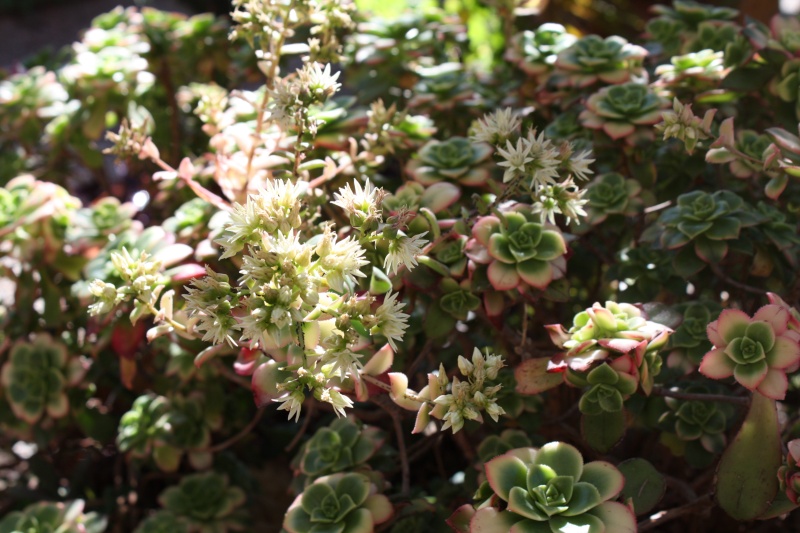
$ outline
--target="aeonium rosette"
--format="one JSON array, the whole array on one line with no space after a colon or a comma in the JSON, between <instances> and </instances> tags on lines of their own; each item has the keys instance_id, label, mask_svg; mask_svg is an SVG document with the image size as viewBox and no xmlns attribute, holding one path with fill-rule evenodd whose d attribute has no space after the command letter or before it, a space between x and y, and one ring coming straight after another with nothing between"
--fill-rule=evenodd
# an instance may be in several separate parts
<instances>
[{"instance_id":1,"label":"aeonium rosette","mask_svg":"<svg viewBox=\"0 0 800 533\"><path fill-rule=\"evenodd\" d=\"M547 326L552 342L565 351L552 358L546 366L540 368L550 373L563 372L565 379L576 385L585 386L584 381L595 388L599 384L609 385L621 392L623 397L632 393L627 384L631 379L640 384L645 393L649 393L653 384L653 378L660 370L661 362L658 352L666 343L672 330L665 326L648 320L642 310L634 305L609 301L603 306L598 303L576 315L569 330L559 324ZM605 361L617 373L622 382L616 382L605 369L597 375L591 373L600 368ZM553 381L546 389L559 384Z\"/></svg>"},{"instance_id":2,"label":"aeonium rosette","mask_svg":"<svg viewBox=\"0 0 800 533\"><path fill-rule=\"evenodd\" d=\"M800 439L795 439L787 443L788 454L786 454L784 464L778 469L778 477L780 489L784 491L789 500L796 505L800 503L800 467L797 466L800 461Z\"/></svg>"},{"instance_id":3,"label":"aeonium rosette","mask_svg":"<svg viewBox=\"0 0 800 533\"><path fill-rule=\"evenodd\" d=\"M772 399L781 400L785 398L788 385L786 373L796 368L800 362L800 333L789 328L790 314L786 308L770 304L759 309L752 318L742 311L735 309L727 309L721 313L719 319L708 325L707 334L714 348L705 355L699 368L700 372L712 379L724 379L732 376L743 386L752 391L756 391Z\"/></svg>"},{"instance_id":4,"label":"aeonium rosette","mask_svg":"<svg viewBox=\"0 0 800 533\"><path fill-rule=\"evenodd\" d=\"M490 494L488 499L474 506L468 504L458 509L447 521L456 532L475 533L493 531L507 531L511 533L548 533L576 531L587 533L631 533L636 531L635 515L623 504L612 501L623 488L624 478L618 469L608 462L596 461L585 464L579 451L571 445L561 442L551 442L540 448L520 448L512 450L487 462L485 466ZM503 510L497 507L501 502L505 504ZM484 487L478 491L484 493Z\"/></svg>"},{"instance_id":5,"label":"aeonium rosette","mask_svg":"<svg viewBox=\"0 0 800 533\"><path fill-rule=\"evenodd\" d=\"M472 232L473 239L467 244L467 255L474 263L488 265L487 276L494 289L499 290L523 289L526 285L543 290L555 279L562 277L566 268L565 254L567 250L565 241L561 233L556 227L543 224L538 214L533 213L529 207L521 204L511 211L495 216L482 217L475 225Z\"/></svg>"}]
</instances>

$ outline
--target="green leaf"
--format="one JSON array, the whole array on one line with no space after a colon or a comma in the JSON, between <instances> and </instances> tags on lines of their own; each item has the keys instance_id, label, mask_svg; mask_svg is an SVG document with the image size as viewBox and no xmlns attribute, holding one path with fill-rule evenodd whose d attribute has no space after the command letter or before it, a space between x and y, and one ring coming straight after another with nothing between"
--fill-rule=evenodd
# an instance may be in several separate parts
<instances>
[{"instance_id":1,"label":"green leaf","mask_svg":"<svg viewBox=\"0 0 800 533\"><path fill-rule=\"evenodd\" d=\"M604 523L598 518L589 514L569 517L568 518L562 515L552 517L550 521L551 529L554 533L567 533L579 531L582 533L604 533L606 530Z\"/></svg>"},{"instance_id":2,"label":"green leaf","mask_svg":"<svg viewBox=\"0 0 800 533\"><path fill-rule=\"evenodd\" d=\"M625 413L624 409L616 412L605 412L595 415L583 415L581 419L581 428L583 437L592 448L604 454L616 445L623 438L626 428Z\"/></svg>"},{"instance_id":3,"label":"green leaf","mask_svg":"<svg viewBox=\"0 0 800 533\"><path fill-rule=\"evenodd\" d=\"M570 476L579 480L583 467L583 458L579 451L574 447L568 444L561 442L553 442L547 444L541 448L536 455L534 464L546 465L553 469L558 476Z\"/></svg>"},{"instance_id":4,"label":"green leaf","mask_svg":"<svg viewBox=\"0 0 800 533\"><path fill-rule=\"evenodd\" d=\"M499 497L508 502L510 490L514 487L526 487L527 467L518 457L506 454L495 458L485 464L485 468L488 481L491 487Z\"/></svg>"},{"instance_id":5,"label":"green leaf","mask_svg":"<svg viewBox=\"0 0 800 533\"><path fill-rule=\"evenodd\" d=\"M748 414L738 433L722 456L717 471L716 498L720 506L733 518L740 521L753 520L767 511L778 491L778 481L776 473L781 464L781 442L775 401L755 392Z\"/></svg>"},{"instance_id":6,"label":"green leaf","mask_svg":"<svg viewBox=\"0 0 800 533\"><path fill-rule=\"evenodd\" d=\"M372 272L370 280L369 291L371 295L379 295L387 293L392 289L392 283L388 276L383 271L377 267L373 266Z\"/></svg>"},{"instance_id":7,"label":"green leaf","mask_svg":"<svg viewBox=\"0 0 800 533\"><path fill-rule=\"evenodd\" d=\"M650 462L640 458L633 458L622 462L617 466L626 480L622 492L623 501L632 501L635 513L642 514L649 512L663 497L666 487L665 478L653 466Z\"/></svg>"}]
</instances>

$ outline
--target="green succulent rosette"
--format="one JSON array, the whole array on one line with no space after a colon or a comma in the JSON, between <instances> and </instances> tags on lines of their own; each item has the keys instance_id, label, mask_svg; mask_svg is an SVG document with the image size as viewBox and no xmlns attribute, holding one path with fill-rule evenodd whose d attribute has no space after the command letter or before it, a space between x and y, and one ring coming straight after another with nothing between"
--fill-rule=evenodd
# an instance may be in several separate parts
<instances>
[{"instance_id":1,"label":"green succulent rosette","mask_svg":"<svg viewBox=\"0 0 800 533\"><path fill-rule=\"evenodd\" d=\"M711 50L724 52L730 44L736 42L741 32L741 28L737 25L733 23L725 21L706 21L699 24L694 38L688 42L688 52L700 52L704 50Z\"/></svg>"},{"instance_id":2,"label":"green succulent rosette","mask_svg":"<svg viewBox=\"0 0 800 533\"><path fill-rule=\"evenodd\" d=\"M443 182L452 182L466 186L479 186L485 184L490 175L489 168L479 166L492 154L492 148L486 143L473 143L464 137L452 137L443 141L431 140L419 150L417 158L408 163L406 170L413 179L423 185L428 186Z\"/></svg>"},{"instance_id":3,"label":"green succulent rosette","mask_svg":"<svg viewBox=\"0 0 800 533\"><path fill-rule=\"evenodd\" d=\"M68 387L77 385L85 374L89 364L82 359L69 357L66 345L54 340L47 334L39 333L32 342L19 341L12 348L8 359L0 371L0 383L11 408L17 417L30 424L35 424L45 416L60 418L66 416L70 407L66 391Z\"/></svg>"},{"instance_id":4,"label":"green succulent rosette","mask_svg":"<svg viewBox=\"0 0 800 533\"><path fill-rule=\"evenodd\" d=\"M95 513L84 513L84 500L76 500L68 503L54 502L41 502L30 505L23 510L10 513L0 520L0 533L101 533L106 530L107 520Z\"/></svg>"},{"instance_id":5,"label":"green succulent rosette","mask_svg":"<svg viewBox=\"0 0 800 533\"><path fill-rule=\"evenodd\" d=\"M526 30L514 36L512 42L505 55L506 60L513 62L528 75L537 76L552 71L558 54L576 42L577 37L567 32L566 28L560 24L546 23L533 30Z\"/></svg>"},{"instance_id":6,"label":"green succulent rosette","mask_svg":"<svg viewBox=\"0 0 800 533\"><path fill-rule=\"evenodd\" d=\"M727 443L726 432L730 420L736 415L732 405L721 402L700 401L666 397L665 402L667 409L658 420L658 425L681 441L679 446L674 446L663 435L661 440L685 457L691 465L704 466L725 449ZM693 383L683 387L672 387L670 391L700 394L711 394L721 392L709 384Z\"/></svg>"},{"instance_id":7,"label":"green succulent rosette","mask_svg":"<svg viewBox=\"0 0 800 533\"><path fill-rule=\"evenodd\" d=\"M555 63L557 70L554 76L557 85L584 88L598 82L609 84L625 83L633 77L641 77L646 75L642 67L642 62L647 55L647 51L641 47L630 43L622 37L614 36L603 38L596 35L588 35L578 40L573 44L558 54Z\"/></svg>"},{"instance_id":8,"label":"green succulent rosette","mask_svg":"<svg viewBox=\"0 0 800 533\"><path fill-rule=\"evenodd\" d=\"M167 431L165 427L167 419L166 415L169 411L169 401L165 397L148 394L137 397L130 410L121 417L117 435L117 444L121 452L130 452L133 457L147 457L151 452L157 441L164 438Z\"/></svg>"},{"instance_id":9,"label":"green succulent rosette","mask_svg":"<svg viewBox=\"0 0 800 533\"><path fill-rule=\"evenodd\" d=\"M592 129L601 130L614 140L626 138L628 143L632 144L640 138L653 139L652 128L643 129L642 126L651 126L662 120L662 112L669 104L666 100L654 93L652 89L645 85L637 83L626 83L603 88L590 96L586 102L586 108L580 115L580 120L583 126Z\"/></svg>"},{"instance_id":10,"label":"green succulent rosette","mask_svg":"<svg viewBox=\"0 0 800 533\"><path fill-rule=\"evenodd\" d=\"M586 197L589 201L587 205L587 211L588 217L592 224L598 224L606 220L609 215L635 216L642 208L644 204L639 196L642 190L640 183L632 179L627 179L619 173L612 172L597 176L589 185Z\"/></svg>"},{"instance_id":11,"label":"green succulent rosette","mask_svg":"<svg viewBox=\"0 0 800 533\"><path fill-rule=\"evenodd\" d=\"M170 512L161 510L155 513L140 523L138 527L134 530L134 533L189 533L189 525L187 520L176 516Z\"/></svg>"},{"instance_id":12,"label":"green succulent rosette","mask_svg":"<svg viewBox=\"0 0 800 533\"><path fill-rule=\"evenodd\" d=\"M487 271L488 279L495 290L511 290L525 284L543 290L555 279L562 277L566 268L565 256L567 249L563 234L556 227L542 224L540 216L521 206L518 210L504 213L500 217L492 215L480 218L473 228L472 234L473 240L468 246L468 254L475 263L488 265Z\"/></svg>"},{"instance_id":13,"label":"green succulent rosette","mask_svg":"<svg viewBox=\"0 0 800 533\"><path fill-rule=\"evenodd\" d=\"M724 259L728 252L729 247L727 241L738 239L742 228L756 224L760 218L750 212L742 199L730 191L724 190L711 193L696 191L678 196L677 205L664 211L657 222L662 230L660 237L660 244L664 249L674 250L686 247L675 258L673 263L678 274L687 277L702 269L708 263L718 263ZM685 246L690 243L694 245L692 249Z\"/></svg>"},{"instance_id":14,"label":"green succulent rosette","mask_svg":"<svg viewBox=\"0 0 800 533\"><path fill-rule=\"evenodd\" d=\"M339 473L319 478L305 489L303 493L297 496L285 515L283 528L290 533L369 533L374 531L375 526L387 521L393 515L393 508L387 497L377 493L375 487L366 476L354 473Z\"/></svg>"},{"instance_id":15,"label":"green succulent rosette","mask_svg":"<svg viewBox=\"0 0 800 533\"><path fill-rule=\"evenodd\" d=\"M733 20L738 17L739 11L735 9L727 7L721 7L689 0L674 0L671 7L664 5L657 5L652 8L653 12L663 17L682 22L692 29L696 29L699 24L706 21L719 20L724 21L729 20Z\"/></svg>"},{"instance_id":16,"label":"green succulent rosette","mask_svg":"<svg viewBox=\"0 0 800 533\"><path fill-rule=\"evenodd\" d=\"M599 415L603 413L616 413L622 411L624 403L638 388L637 376L625 371L619 371L609 364L601 364L586 372L577 372L568 368L565 378L570 384L586 389L579 401L579 411L585 415Z\"/></svg>"},{"instance_id":17,"label":"green succulent rosette","mask_svg":"<svg viewBox=\"0 0 800 533\"><path fill-rule=\"evenodd\" d=\"M200 533L225 533L229 531L247 531L247 513L242 508L247 497L241 488L229 485L227 476L214 472L205 472L184 477L177 486L169 487L159 495L158 501L165 511L188 525L188 530Z\"/></svg>"},{"instance_id":18,"label":"green succulent rosette","mask_svg":"<svg viewBox=\"0 0 800 533\"><path fill-rule=\"evenodd\" d=\"M617 497L624 485L623 475L610 463L599 461L585 463L579 451L571 445L561 442L552 442L540 448L518 448L487 462L485 468L489 487L494 494L474 509L463 508L456 512L463 515L458 521L464 525L457 530L473 533L488 531L507 531L511 533L562 533L568 531L579 531L587 533L631 533L636 531L636 520L632 511L621 503L609 501ZM491 504L500 500L505 503L505 509L501 510Z\"/></svg>"},{"instance_id":19,"label":"green succulent rosette","mask_svg":"<svg viewBox=\"0 0 800 533\"><path fill-rule=\"evenodd\" d=\"M302 448L293 461L301 473L306 475L309 480L320 476L354 469L365 464L378 450L385 440L383 433L377 428L369 426L363 426L347 418L340 418L332 422L329 426L319 429L314 435Z\"/></svg>"},{"instance_id":20,"label":"green succulent rosette","mask_svg":"<svg viewBox=\"0 0 800 533\"><path fill-rule=\"evenodd\" d=\"M702 358L711 348L706 332L708 324L718 315L720 310L718 305L693 302L686 306L683 312L683 319L670 338L669 348L686 356L692 364L699 365Z\"/></svg>"}]
</instances>

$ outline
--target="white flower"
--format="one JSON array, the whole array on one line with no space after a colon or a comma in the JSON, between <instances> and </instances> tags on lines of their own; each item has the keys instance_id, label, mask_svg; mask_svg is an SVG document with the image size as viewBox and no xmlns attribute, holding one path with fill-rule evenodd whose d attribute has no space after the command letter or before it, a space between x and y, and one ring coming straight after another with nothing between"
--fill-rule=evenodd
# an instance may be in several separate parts
<instances>
[{"instance_id":1,"label":"white flower","mask_svg":"<svg viewBox=\"0 0 800 533\"><path fill-rule=\"evenodd\" d=\"M324 389L321 394L320 400L331 404L338 418L347 416L344 409L352 407L353 403L350 399L337 391L332 389Z\"/></svg>"},{"instance_id":2,"label":"white flower","mask_svg":"<svg viewBox=\"0 0 800 533\"><path fill-rule=\"evenodd\" d=\"M115 305L124 299L124 294L120 294L114 285L95 278L89 285L89 291L98 301L88 307L90 316L94 316L107 313L113 309Z\"/></svg>"},{"instance_id":3,"label":"white flower","mask_svg":"<svg viewBox=\"0 0 800 533\"><path fill-rule=\"evenodd\" d=\"M346 285L351 285L355 283L355 277L366 277L359 269L370 262L364 259L365 251L358 242L348 238L334 242L332 247L328 253L320 258L320 262L327 272L326 279L331 288L340 293L346 291Z\"/></svg>"},{"instance_id":4,"label":"white flower","mask_svg":"<svg viewBox=\"0 0 800 533\"><path fill-rule=\"evenodd\" d=\"M498 145L507 140L520 126L521 122L518 116L514 114L512 108L506 108L490 114L486 114L473 125L473 132L469 139L474 143L485 142L495 145Z\"/></svg>"},{"instance_id":5,"label":"white flower","mask_svg":"<svg viewBox=\"0 0 800 533\"><path fill-rule=\"evenodd\" d=\"M216 345L226 343L233 347L237 346L236 342L231 335L233 331L239 329L239 326L234 318L229 314L210 312L206 311L202 314L198 316L199 320L194 329L205 332L202 338L203 341L210 342Z\"/></svg>"},{"instance_id":6,"label":"white flower","mask_svg":"<svg viewBox=\"0 0 800 533\"><path fill-rule=\"evenodd\" d=\"M573 176L580 180L588 180L590 175L594 173L588 166L596 160L591 158L592 152L588 149L577 154L573 154L565 163L567 170L571 172Z\"/></svg>"},{"instance_id":7,"label":"white flower","mask_svg":"<svg viewBox=\"0 0 800 533\"><path fill-rule=\"evenodd\" d=\"M378 323L370 332L374 334L377 333L381 334L387 338L388 342L393 349L398 350L394 340L401 340L408 326L407 321L409 315L400 311L405 305L405 303L396 301L398 293L393 293L386 296L383 303L379 306L375 313Z\"/></svg>"},{"instance_id":8,"label":"white flower","mask_svg":"<svg viewBox=\"0 0 800 533\"><path fill-rule=\"evenodd\" d=\"M427 243L423 238L427 232L409 237L399 233L397 238L390 242L389 247L389 252L386 257L384 263L384 267L389 273L396 274L400 265L405 265L409 272L417 264L416 257L422 253L422 250Z\"/></svg>"},{"instance_id":9,"label":"white flower","mask_svg":"<svg viewBox=\"0 0 800 533\"><path fill-rule=\"evenodd\" d=\"M363 366L360 360L361 356L351 351L348 347L340 349L326 351L320 360L324 365L331 364L333 365L330 370L330 375L338 375L341 379L345 379L349 374L357 378L358 372Z\"/></svg>"},{"instance_id":10,"label":"white flower","mask_svg":"<svg viewBox=\"0 0 800 533\"><path fill-rule=\"evenodd\" d=\"M556 183L554 178L558 177L558 166L560 165L559 150L553 146L550 140L544 138L543 132L536 137L536 130L531 129L528 134L527 139L530 149L529 153L533 163L528 167L528 171L531 175L531 184L534 190L538 190L543 185Z\"/></svg>"},{"instance_id":11,"label":"white flower","mask_svg":"<svg viewBox=\"0 0 800 533\"><path fill-rule=\"evenodd\" d=\"M352 190L350 185L340 188L338 192L334 194L334 201L330 203L338 206L344 210L351 219L352 223L362 223L369 219L377 219L380 215L380 206L385 194L381 188L375 188L367 178L363 189L358 181L354 181Z\"/></svg>"},{"instance_id":12,"label":"white flower","mask_svg":"<svg viewBox=\"0 0 800 533\"><path fill-rule=\"evenodd\" d=\"M272 401L280 403L282 404L276 410L285 410L289 411L289 415L288 419L290 420L294 417L295 421L299 421L300 412L302 408L302 404L305 399L305 397L301 390L296 390Z\"/></svg>"},{"instance_id":13,"label":"white flower","mask_svg":"<svg viewBox=\"0 0 800 533\"><path fill-rule=\"evenodd\" d=\"M498 148L497 152L505 161L498 163L499 166L506 168L503 178L504 183L512 180L518 174L523 174L527 164L533 161L533 157L529 156L531 149L531 145L525 138L519 138L515 147L510 141L506 141L506 149Z\"/></svg>"},{"instance_id":14,"label":"white flower","mask_svg":"<svg viewBox=\"0 0 800 533\"><path fill-rule=\"evenodd\" d=\"M337 81L340 74L338 71L335 75L331 75L331 68L330 64L325 64L324 70L319 63L306 63L302 69L298 70L298 78L302 87L301 90L305 90L312 95L315 101L323 102L329 97L339 90L341 86Z\"/></svg>"}]
</instances>

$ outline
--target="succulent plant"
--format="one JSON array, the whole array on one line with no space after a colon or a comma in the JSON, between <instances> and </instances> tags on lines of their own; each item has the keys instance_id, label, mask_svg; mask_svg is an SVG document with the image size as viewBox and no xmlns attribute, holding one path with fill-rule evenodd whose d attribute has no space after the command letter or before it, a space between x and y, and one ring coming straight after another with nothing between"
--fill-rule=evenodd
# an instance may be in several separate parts
<instances>
[{"instance_id":1,"label":"succulent plant","mask_svg":"<svg viewBox=\"0 0 800 533\"><path fill-rule=\"evenodd\" d=\"M698 366L702 358L711 348L706 332L707 326L712 320L712 308L717 317L719 312L718 306L696 302L692 302L684 308L682 321L671 336L669 347L686 355L691 363Z\"/></svg>"},{"instance_id":2,"label":"succulent plant","mask_svg":"<svg viewBox=\"0 0 800 533\"><path fill-rule=\"evenodd\" d=\"M578 88L585 88L599 81L608 84L614 84L625 83L633 77L641 77L645 74L641 66L642 62L647 55L647 51L641 47L630 43L622 37L616 36L611 36L604 39L596 35L589 35L580 39L569 47L559 53L555 62L557 68L556 77L556 84L570 86Z\"/></svg>"},{"instance_id":3,"label":"succulent plant","mask_svg":"<svg viewBox=\"0 0 800 533\"><path fill-rule=\"evenodd\" d=\"M245 531L247 514L242 507L246 499L245 493L241 488L229 485L227 476L214 472L188 475L182 478L179 484L168 488L159 495L159 503L167 513L187 524L187 531L194 533L225 533L229 531Z\"/></svg>"},{"instance_id":4,"label":"succulent plant","mask_svg":"<svg viewBox=\"0 0 800 533\"><path fill-rule=\"evenodd\" d=\"M692 400L684 400L670 397L666 397L665 402L669 410L663 413L659 419L659 424L668 429L689 446L698 446L710 454L720 454L724 449L727 441L725 433L729 420L734 414L730 405L719 402ZM700 384L692 384L682 388L674 387L670 390L702 394L707 394L713 392L713 388ZM692 454L686 453L687 456L698 455L697 450Z\"/></svg>"},{"instance_id":5,"label":"succulent plant","mask_svg":"<svg viewBox=\"0 0 800 533\"><path fill-rule=\"evenodd\" d=\"M738 309L726 309L720 315L719 319L709 324L707 331L709 339L714 346L704 357L699 369L701 373L712 379L724 379L732 376L743 386L752 391L756 391L770 398L780 400L784 398L788 387L787 372L795 369L800 361L800 332L788 329L790 315L788 309L771 303L761 308L751 317Z\"/></svg>"},{"instance_id":6,"label":"succulent plant","mask_svg":"<svg viewBox=\"0 0 800 533\"><path fill-rule=\"evenodd\" d=\"M688 52L699 52L704 50L725 51L729 44L735 42L741 31L740 27L733 23L721 21L707 21L699 24L696 35L688 44Z\"/></svg>"},{"instance_id":7,"label":"succulent plant","mask_svg":"<svg viewBox=\"0 0 800 533\"><path fill-rule=\"evenodd\" d=\"M797 17L789 16L776 15L771 19L769 27L771 34L768 42L768 46L784 51L788 56L800 56L800 21Z\"/></svg>"},{"instance_id":8,"label":"succulent plant","mask_svg":"<svg viewBox=\"0 0 800 533\"><path fill-rule=\"evenodd\" d=\"M726 190L710 193L695 191L678 196L677 205L664 211L657 222L663 229L660 238L660 244L667 249L678 249L690 243L694 244L692 257L678 256L675 261L675 266L678 273L687 276L703 268L704 263L719 263L728 254L728 245L726 241L738 238L742 227L753 225L758 219L746 211L744 202L739 196ZM696 264L689 262L695 254L703 261Z\"/></svg>"},{"instance_id":9,"label":"succulent plant","mask_svg":"<svg viewBox=\"0 0 800 533\"><path fill-rule=\"evenodd\" d=\"M661 121L663 109L668 106L668 102L653 92L648 86L637 83L627 83L603 88L593 94L587 99L586 108L580 115L580 119L583 126L593 129L600 129L614 140L625 138L629 144L634 144L638 138L649 138L653 135L652 128L643 129L638 127L638 135L634 136L638 126L651 126Z\"/></svg>"},{"instance_id":10,"label":"succulent plant","mask_svg":"<svg viewBox=\"0 0 800 533\"><path fill-rule=\"evenodd\" d=\"M490 435L484 439L478 447L478 457L484 463L495 457L505 454L513 449L531 447L531 442L527 435L524 431L512 429L506 429L499 435Z\"/></svg>"},{"instance_id":11,"label":"succulent plant","mask_svg":"<svg viewBox=\"0 0 800 533\"><path fill-rule=\"evenodd\" d=\"M708 86L709 89L716 88L716 84L726 76L727 72L725 68L723 52L705 49L697 52L670 57L670 63L658 66L655 71L660 80L671 86L686 86L694 91L698 91Z\"/></svg>"},{"instance_id":12,"label":"succulent plant","mask_svg":"<svg viewBox=\"0 0 800 533\"><path fill-rule=\"evenodd\" d=\"M117 437L117 444L121 452L130 452L133 457L147 457L159 440L163 439L167 430L165 426L166 420L165 414L169 411L169 403L166 397L147 394L138 397L134 402L130 410L121 417Z\"/></svg>"},{"instance_id":13,"label":"succulent plant","mask_svg":"<svg viewBox=\"0 0 800 533\"><path fill-rule=\"evenodd\" d=\"M480 299L476 296L466 287L452 280L444 279L441 285L443 294L438 303L439 307L447 314L459 320L465 320L469 311L475 310L480 304Z\"/></svg>"},{"instance_id":14,"label":"succulent plant","mask_svg":"<svg viewBox=\"0 0 800 533\"><path fill-rule=\"evenodd\" d=\"M621 411L625 400L629 398L638 388L638 380L628 372L618 371L608 364L601 364L584 374L568 370L566 378L569 383L586 389L579 401L579 410L586 415L598 415L605 412L612 413Z\"/></svg>"},{"instance_id":15,"label":"succulent plant","mask_svg":"<svg viewBox=\"0 0 800 533\"><path fill-rule=\"evenodd\" d=\"M571 445L561 442L551 442L540 448L521 448L510 451L486 463L485 468L489 486L493 494L486 502L478 504L477 511L469 506L458 511L461 526L454 527L458 532L477 533L484 531L496 531L550 533L570 531L627 533L636 531L636 518L629 508L617 502L610 501L618 495L624 486L624 478L617 468L607 462L596 461L585 464L579 451ZM502 511L491 505L499 499L508 506ZM455 515L449 520L452 526L457 520Z\"/></svg>"},{"instance_id":16,"label":"succulent plant","mask_svg":"<svg viewBox=\"0 0 800 533\"><path fill-rule=\"evenodd\" d=\"M134 533L189 533L189 526L188 521L181 517L178 517L168 511L161 510L155 513L140 523L134 531Z\"/></svg>"},{"instance_id":17,"label":"succulent plant","mask_svg":"<svg viewBox=\"0 0 800 533\"><path fill-rule=\"evenodd\" d=\"M665 326L648 320L643 312L637 307L630 304L608 301L603 307L598 303L574 316L572 327L568 330L559 324L546 326L550 334L551 339L559 348L568 350L551 360L551 370L563 371L567 368L578 371L587 371L594 363L610 359L616 361L622 356L629 356L637 368L641 365L645 353L659 350L665 345L672 331ZM628 371L629 363L620 361L611 365L619 370Z\"/></svg>"},{"instance_id":18,"label":"succulent plant","mask_svg":"<svg viewBox=\"0 0 800 533\"><path fill-rule=\"evenodd\" d=\"M760 134L752 130L743 129L736 132L736 139L735 148L750 158L738 157L730 163L730 170L736 177L746 179L763 172L763 164L757 163L762 160L765 152L772 142L770 138L766 135Z\"/></svg>"},{"instance_id":19,"label":"succulent plant","mask_svg":"<svg viewBox=\"0 0 800 533\"><path fill-rule=\"evenodd\" d=\"M589 201L587 205L587 211L588 217L592 224L598 224L604 221L608 216L617 214L628 216L634 216L642 209L643 203L639 196L642 188L638 181L631 179L627 179L619 173L613 172L597 176L589 185L586 197Z\"/></svg>"},{"instance_id":20,"label":"succulent plant","mask_svg":"<svg viewBox=\"0 0 800 533\"><path fill-rule=\"evenodd\" d=\"M84 501L76 500L68 503L41 502L30 505L23 510L10 513L0 520L0 533L102 533L106 527L106 520L95 513L83 513Z\"/></svg>"},{"instance_id":21,"label":"succulent plant","mask_svg":"<svg viewBox=\"0 0 800 533\"><path fill-rule=\"evenodd\" d=\"M490 283L497 290L510 290L526 284L539 289L545 289L553 280L561 277L565 269L564 255L567 250L563 236L557 228L541 224L539 216L521 206L518 210L504 213L501 219L493 215L480 218L473 228L474 241L469 251L471 257L476 263L489 265L487 272Z\"/></svg>"},{"instance_id":22,"label":"succulent plant","mask_svg":"<svg viewBox=\"0 0 800 533\"><path fill-rule=\"evenodd\" d=\"M381 431L375 427L363 426L347 418L339 418L332 422L329 426L319 429L314 435L302 448L293 462L298 464L299 470L310 479L325 475L354 469L365 464L376 452L385 440Z\"/></svg>"},{"instance_id":23,"label":"succulent plant","mask_svg":"<svg viewBox=\"0 0 800 533\"><path fill-rule=\"evenodd\" d=\"M800 59L793 59L783 64L779 75L774 82L774 90L780 99L786 102L795 104L796 115L800 116Z\"/></svg>"},{"instance_id":24,"label":"succulent plant","mask_svg":"<svg viewBox=\"0 0 800 533\"><path fill-rule=\"evenodd\" d=\"M408 104L409 108L418 109L431 109L438 112L452 110L460 105L464 105L466 101L474 99L478 97L476 90L478 83L472 78L472 74L467 71L461 63L453 62L447 62L432 66L419 66L414 69L419 79L414 88L414 95Z\"/></svg>"},{"instance_id":25,"label":"succulent plant","mask_svg":"<svg viewBox=\"0 0 800 533\"><path fill-rule=\"evenodd\" d=\"M488 180L490 173L488 168L479 166L489 157L492 151L491 147L484 143L473 143L462 137L452 137L444 141L431 140L418 151L418 158L409 162L406 169L414 180L426 186L432 185L444 181L449 181L466 186L481 186Z\"/></svg>"},{"instance_id":26,"label":"succulent plant","mask_svg":"<svg viewBox=\"0 0 800 533\"><path fill-rule=\"evenodd\" d=\"M68 240L73 241L85 240L91 242L95 242L110 235L117 235L130 227L132 219L136 212L136 207L130 203L122 203L115 197L106 197L99 200L89 207L78 210L68 230Z\"/></svg>"},{"instance_id":27,"label":"succulent plant","mask_svg":"<svg viewBox=\"0 0 800 533\"><path fill-rule=\"evenodd\" d=\"M36 335L32 342L19 341L12 348L8 359L0 371L0 384L15 415L30 424L38 423L45 415L54 418L64 417L69 411L70 406L66 391L68 387L78 384L88 368L88 362L81 358L69 357L66 346L46 334L41 333Z\"/></svg>"},{"instance_id":28,"label":"succulent plant","mask_svg":"<svg viewBox=\"0 0 800 533\"><path fill-rule=\"evenodd\" d=\"M800 439L795 439L787 443L788 454L786 454L784 463L780 468L778 472L778 477L780 489L784 491L789 500L796 505L800 503L800 468L797 463L800 462Z\"/></svg>"},{"instance_id":29,"label":"succulent plant","mask_svg":"<svg viewBox=\"0 0 800 533\"><path fill-rule=\"evenodd\" d=\"M689 0L674 0L672 7L661 5L653 6L653 12L663 17L681 22L691 29L696 29L700 23L713 20L723 21L732 20L739 16L739 11L735 9L727 7L721 7L697 2Z\"/></svg>"},{"instance_id":30,"label":"succulent plant","mask_svg":"<svg viewBox=\"0 0 800 533\"><path fill-rule=\"evenodd\" d=\"M305 489L303 493L297 496L289 508L284 519L283 526L289 533L323 533L327 532L350 533L368 533L374 531L374 527L388 520L393 515L393 507L386 496L379 494L366 476L354 473L339 473L319 478Z\"/></svg>"},{"instance_id":31,"label":"succulent plant","mask_svg":"<svg viewBox=\"0 0 800 533\"><path fill-rule=\"evenodd\" d=\"M558 54L573 44L578 39L573 35L568 33L565 27L560 24L546 23L533 30L526 30L514 36L511 44L506 53L505 58L515 64L526 73L532 76L538 76L552 70Z\"/></svg>"}]
</instances>

